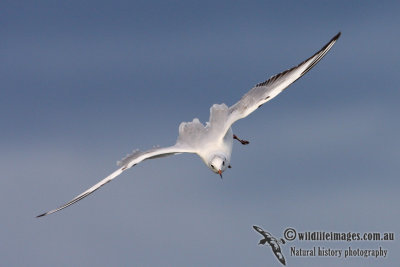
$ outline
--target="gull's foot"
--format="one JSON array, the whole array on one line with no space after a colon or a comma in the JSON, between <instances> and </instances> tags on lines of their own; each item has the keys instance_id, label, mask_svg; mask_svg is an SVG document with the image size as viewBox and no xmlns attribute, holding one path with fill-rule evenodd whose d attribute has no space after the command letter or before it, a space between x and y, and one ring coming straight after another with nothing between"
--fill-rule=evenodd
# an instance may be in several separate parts
<instances>
[{"instance_id":1,"label":"gull's foot","mask_svg":"<svg viewBox=\"0 0 400 267\"><path fill-rule=\"evenodd\" d=\"M246 145L249 144L249 141L238 138L236 135L233 135L233 139L235 139L239 141L242 145Z\"/></svg>"}]
</instances>

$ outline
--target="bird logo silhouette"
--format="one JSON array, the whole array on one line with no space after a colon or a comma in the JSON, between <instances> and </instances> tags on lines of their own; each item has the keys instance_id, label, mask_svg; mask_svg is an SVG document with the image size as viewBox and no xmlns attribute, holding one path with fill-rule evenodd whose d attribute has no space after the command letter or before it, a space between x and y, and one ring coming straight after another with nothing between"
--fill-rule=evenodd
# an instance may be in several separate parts
<instances>
[{"instance_id":1,"label":"bird logo silhouette","mask_svg":"<svg viewBox=\"0 0 400 267\"><path fill-rule=\"evenodd\" d=\"M285 244L285 240L281 238L279 240L274 237L268 232L264 231L264 230L257 226L253 226L254 229L264 237L264 238L259 241L259 245L263 245L267 243L271 247L274 254L280 262L284 265L286 265L286 262L284 257L281 251L279 244Z\"/></svg>"}]
</instances>

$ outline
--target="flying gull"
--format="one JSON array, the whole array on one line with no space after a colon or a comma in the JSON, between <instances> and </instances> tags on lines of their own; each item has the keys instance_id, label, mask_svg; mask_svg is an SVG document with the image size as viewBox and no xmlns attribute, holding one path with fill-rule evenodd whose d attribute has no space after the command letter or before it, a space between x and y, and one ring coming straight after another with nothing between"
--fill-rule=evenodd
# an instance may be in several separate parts
<instances>
[{"instance_id":1,"label":"flying gull","mask_svg":"<svg viewBox=\"0 0 400 267\"><path fill-rule=\"evenodd\" d=\"M75 203L89 195L127 170L145 160L157 158L183 153L192 153L197 154L212 171L222 177L222 173L230 166L231 155L234 138L244 144L248 144L248 141L242 140L233 134L231 126L238 120L244 118L280 93L290 85L305 74L321 60L332 47L341 35L340 31L320 50L312 56L296 66L271 77L267 80L256 85L248 92L236 103L229 107L224 104L214 104L210 109L210 116L209 121L204 125L196 118L191 122L182 122L179 127L179 135L174 146L154 148L146 151L135 151L130 155L118 162L119 168L108 176L96 184L77 196L67 203L57 208L37 216L40 217L57 212Z\"/></svg>"}]
</instances>

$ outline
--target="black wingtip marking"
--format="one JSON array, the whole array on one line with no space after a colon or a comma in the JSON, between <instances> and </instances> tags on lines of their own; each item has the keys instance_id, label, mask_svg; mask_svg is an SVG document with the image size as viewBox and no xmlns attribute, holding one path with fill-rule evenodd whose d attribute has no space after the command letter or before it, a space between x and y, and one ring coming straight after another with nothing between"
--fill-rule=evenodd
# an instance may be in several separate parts
<instances>
[{"instance_id":1,"label":"black wingtip marking","mask_svg":"<svg viewBox=\"0 0 400 267\"><path fill-rule=\"evenodd\" d=\"M330 45L334 42L341 36L341 32L338 32L330 41L317 52L313 55L296 66L282 72L273 76L267 80L263 82L256 84L256 87L266 86L267 85L274 82L275 81L289 72L299 67L309 60L317 55L320 54L314 61L311 64L307 69L303 71L299 78L305 74L319 62L325 55L329 50L324 52L325 53L319 54L322 52L323 51Z\"/></svg>"},{"instance_id":2,"label":"black wingtip marking","mask_svg":"<svg viewBox=\"0 0 400 267\"><path fill-rule=\"evenodd\" d=\"M44 216L48 213L45 213L41 214L35 217L38 218L39 218Z\"/></svg>"},{"instance_id":3,"label":"black wingtip marking","mask_svg":"<svg viewBox=\"0 0 400 267\"><path fill-rule=\"evenodd\" d=\"M299 66L306 62L310 59L319 54L319 55L310 65L306 70L304 70L300 77L304 75L305 74L317 64L326 54L337 40L340 37L341 33L340 31L339 33L334 36L327 44L311 57L308 59L302 62ZM327 51L326 49L330 46L331 46Z\"/></svg>"},{"instance_id":4,"label":"black wingtip marking","mask_svg":"<svg viewBox=\"0 0 400 267\"><path fill-rule=\"evenodd\" d=\"M336 40L341 36L341 32L339 31L332 39L331 41Z\"/></svg>"}]
</instances>

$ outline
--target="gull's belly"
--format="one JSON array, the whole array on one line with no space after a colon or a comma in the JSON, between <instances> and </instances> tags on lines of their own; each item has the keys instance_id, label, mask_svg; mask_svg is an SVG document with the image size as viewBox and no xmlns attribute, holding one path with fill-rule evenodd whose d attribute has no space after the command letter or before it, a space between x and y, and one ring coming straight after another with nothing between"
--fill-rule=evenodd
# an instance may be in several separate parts
<instances>
[{"instance_id":1,"label":"gull's belly","mask_svg":"<svg viewBox=\"0 0 400 267\"><path fill-rule=\"evenodd\" d=\"M229 165L231 157L233 142L233 135L231 127L227 132L223 139L217 140L211 140L208 142L204 144L204 146L199 149L198 154L202 159L207 166L209 161L214 155L220 155L226 158L227 164L228 165Z\"/></svg>"}]
</instances>

